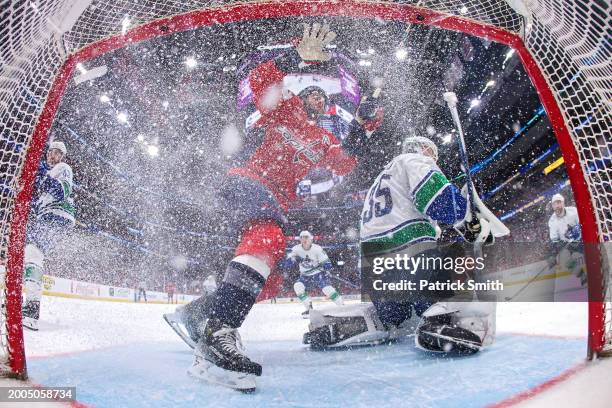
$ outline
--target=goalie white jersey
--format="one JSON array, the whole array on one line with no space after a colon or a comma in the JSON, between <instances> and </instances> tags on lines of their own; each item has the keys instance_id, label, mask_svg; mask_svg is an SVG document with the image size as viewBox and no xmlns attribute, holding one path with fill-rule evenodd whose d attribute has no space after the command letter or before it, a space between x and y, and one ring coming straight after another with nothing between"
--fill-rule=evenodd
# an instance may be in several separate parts
<instances>
[{"instance_id":1,"label":"goalie white jersey","mask_svg":"<svg viewBox=\"0 0 612 408\"><path fill-rule=\"evenodd\" d=\"M50 191L43 191L36 203L37 213L38 217L48 214L52 214L56 216L64 218L74 223L75 219L75 214L74 201L72 197L73 183L73 172L71 166L61 161L48 171L47 176L57 180L59 186L54 189L61 189L61 198L58 198L57 195Z\"/></svg>"},{"instance_id":2,"label":"goalie white jersey","mask_svg":"<svg viewBox=\"0 0 612 408\"><path fill-rule=\"evenodd\" d=\"M455 186L451 184L431 157L413 153L406 153L395 157L376 178L366 197L361 220L360 237L362 242L379 242L382 250L396 250L418 242L429 241L436 241L436 223L454 224L465 217L467 202Z\"/></svg>"}]
</instances>

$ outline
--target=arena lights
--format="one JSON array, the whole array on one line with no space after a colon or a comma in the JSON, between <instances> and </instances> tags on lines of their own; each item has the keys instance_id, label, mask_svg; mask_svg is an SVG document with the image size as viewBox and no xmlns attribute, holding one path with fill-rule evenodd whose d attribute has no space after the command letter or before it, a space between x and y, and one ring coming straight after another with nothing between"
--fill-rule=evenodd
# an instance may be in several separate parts
<instances>
[{"instance_id":1,"label":"arena lights","mask_svg":"<svg viewBox=\"0 0 612 408\"><path fill-rule=\"evenodd\" d=\"M403 61L407 59L408 53L407 49L403 47L401 47L397 49L395 53L395 58L399 61Z\"/></svg>"},{"instance_id":2,"label":"arena lights","mask_svg":"<svg viewBox=\"0 0 612 408\"><path fill-rule=\"evenodd\" d=\"M452 134L448 133L443 136L442 137L442 142L443 144L447 144L451 143L452 139Z\"/></svg>"},{"instance_id":3,"label":"arena lights","mask_svg":"<svg viewBox=\"0 0 612 408\"><path fill-rule=\"evenodd\" d=\"M169 105L169 102L167 101L163 101L162 103L162 107L165 109L167 109Z\"/></svg>"},{"instance_id":4,"label":"arena lights","mask_svg":"<svg viewBox=\"0 0 612 408\"><path fill-rule=\"evenodd\" d=\"M187 68L192 69L196 67L197 65L197 60L193 57L189 56L191 57L187 57L184 62L187 67Z\"/></svg>"},{"instance_id":5,"label":"arena lights","mask_svg":"<svg viewBox=\"0 0 612 408\"><path fill-rule=\"evenodd\" d=\"M463 15L467 14L468 13L468 9L467 6L462 6L460 9L460 14Z\"/></svg>"},{"instance_id":6,"label":"arena lights","mask_svg":"<svg viewBox=\"0 0 612 408\"><path fill-rule=\"evenodd\" d=\"M371 66L372 64L372 62L371 61L362 59L362 60L359 61L359 65L362 66Z\"/></svg>"},{"instance_id":7,"label":"arena lights","mask_svg":"<svg viewBox=\"0 0 612 408\"><path fill-rule=\"evenodd\" d=\"M543 171L544 174L547 175L559 167L564 164L564 159L565 158L561 157L560 158L556 160L545 168Z\"/></svg>"},{"instance_id":8,"label":"arena lights","mask_svg":"<svg viewBox=\"0 0 612 408\"><path fill-rule=\"evenodd\" d=\"M505 68L506 63L511 59L515 52L515 50L514 49L510 49L507 53L505 58L502 64L502 69Z\"/></svg>"},{"instance_id":9,"label":"arena lights","mask_svg":"<svg viewBox=\"0 0 612 408\"><path fill-rule=\"evenodd\" d=\"M116 115L117 121L123 124L127 123L128 119L128 117L127 113L123 112L118 112Z\"/></svg>"},{"instance_id":10,"label":"arena lights","mask_svg":"<svg viewBox=\"0 0 612 408\"><path fill-rule=\"evenodd\" d=\"M143 134L139 134L136 139L136 140L140 142L144 142L145 138Z\"/></svg>"},{"instance_id":11,"label":"arena lights","mask_svg":"<svg viewBox=\"0 0 612 408\"><path fill-rule=\"evenodd\" d=\"M146 150L148 155L152 157L157 157L159 154L159 147L155 145L148 145Z\"/></svg>"},{"instance_id":12,"label":"arena lights","mask_svg":"<svg viewBox=\"0 0 612 408\"><path fill-rule=\"evenodd\" d=\"M110 103L110 99L108 95L104 94L102 94L99 98L100 102L105 103Z\"/></svg>"},{"instance_id":13,"label":"arena lights","mask_svg":"<svg viewBox=\"0 0 612 408\"><path fill-rule=\"evenodd\" d=\"M83 74L87 73L87 70L82 63L77 63L76 68L81 72L79 73Z\"/></svg>"},{"instance_id":14,"label":"arena lights","mask_svg":"<svg viewBox=\"0 0 612 408\"><path fill-rule=\"evenodd\" d=\"M467 111L467 113L470 113L473 108L477 107L481 103L480 98L475 98L477 99L473 99L470 103L470 107Z\"/></svg>"}]
</instances>

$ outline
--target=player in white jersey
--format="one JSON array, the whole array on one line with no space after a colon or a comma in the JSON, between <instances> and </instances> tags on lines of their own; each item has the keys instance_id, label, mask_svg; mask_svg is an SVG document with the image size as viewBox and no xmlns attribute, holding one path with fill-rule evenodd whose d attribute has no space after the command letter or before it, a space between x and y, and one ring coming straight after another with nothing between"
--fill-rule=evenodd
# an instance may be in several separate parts
<instances>
[{"instance_id":1,"label":"player in white jersey","mask_svg":"<svg viewBox=\"0 0 612 408\"><path fill-rule=\"evenodd\" d=\"M587 284L587 279L584 266L584 249L581 240L581 229L576 207L565 206L565 198L558 193L553 195L551 202L553 213L548 222L550 241L551 239L551 253L549 259L549 266L557 265L562 269L571 272L579 278L583 286Z\"/></svg>"},{"instance_id":2,"label":"player in white jersey","mask_svg":"<svg viewBox=\"0 0 612 408\"><path fill-rule=\"evenodd\" d=\"M551 202L553 213L548 221L550 240L553 242L563 241L564 242L575 242L579 241L581 236L580 223L579 221L576 207L565 206L565 200L562 195L557 193L552 197Z\"/></svg>"},{"instance_id":3,"label":"player in white jersey","mask_svg":"<svg viewBox=\"0 0 612 408\"><path fill-rule=\"evenodd\" d=\"M42 279L44 271L44 258L72 228L75 222L75 211L72 197L73 181L73 173L71 167L63 161L67 152L66 145L62 142L56 141L51 143L46 156L46 162L41 163L36 179L32 211L28 222L24 262L25 266L24 279L24 286L26 291L25 300L22 311L24 327L33 330L38 330L38 321L40 313L40 302L42 294Z\"/></svg>"},{"instance_id":4,"label":"player in white jersey","mask_svg":"<svg viewBox=\"0 0 612 408\"><path fill-rule=\"evenodd\" d=\"M365 199L360 230L362 256L369 256L368 252L377 254L408 251L413 256L421 255L445 257L437 245L437 223L449 225L463 224L463 235L466 241L493 241L489 228L482 228L487 222L476 217L469 221L465 221L468 205L466 200L457 187L450 183L437 164L438 154L436 145L429 139L417 136L408 138L404 141L402 154L394 158L376 178ZM350 311L342 310L322 316L311 313L310 331L305 337L305 341L316 347L329 347L374 344L395 339L400 332L414 332L418 347L429 351L471 353L492 342L494 333L494 317L491 312L492 305L484 303L435 302L431 298L422 296L401 301L382 298L373 300L373 306L363 305ZM441 270L418 270L431 279L444 280ZM440 293L436 299L450 297L453 293Z\"/></svg>"},{"instance_id":5,"label":"player in white jersey","mask_svg":"<svg viewBox=\"0 0 612 408\"><path fill-rule=\"evenodd\" d=\"M338 305L343 305L342 297L330 283L328 273L332 268L332 264L322 247L313 243L313 235L308 231L302 231L300 234L300 244L293 246L287 257L290 265L299 264L300 277L294 285L295 293L305 306L306 310L302 315L306 318L312 308L312 302L307 292L317 287L331 300Z\"/></svg>"}]
</instances>

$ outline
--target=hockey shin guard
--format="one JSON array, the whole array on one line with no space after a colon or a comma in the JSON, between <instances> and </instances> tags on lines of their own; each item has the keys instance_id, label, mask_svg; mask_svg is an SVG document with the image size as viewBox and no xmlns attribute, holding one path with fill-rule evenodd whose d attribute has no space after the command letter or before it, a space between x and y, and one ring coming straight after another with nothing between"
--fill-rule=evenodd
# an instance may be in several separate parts
<instances>
[{"instance_id":1,"label":"hockey shin guard","mask_svg":"<svg viewBox=\"0 0 612 408\"><path fill-rule=\"evenodd\" d=\"M234 328L240 327L261 292L273 266L284 253L285 245L285 238L279 226L273 222L256 222L246 229L236 250L236 256L228 266L223 280L214 294L211 311L211 316Z\"/></svg>"}]
</instances>

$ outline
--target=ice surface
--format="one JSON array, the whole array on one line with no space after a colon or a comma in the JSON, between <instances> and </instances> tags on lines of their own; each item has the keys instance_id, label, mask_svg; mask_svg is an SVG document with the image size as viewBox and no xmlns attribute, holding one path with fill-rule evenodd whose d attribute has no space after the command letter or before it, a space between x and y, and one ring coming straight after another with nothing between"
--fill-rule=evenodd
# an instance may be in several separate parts
<instances>
[{"instance_id":1,"label":"ice surface","mask_svg":"<svg viewBox=\"0 0 612 408\"><path fill-rule=\"evenodd\" d=\"M586 305L577 303L537 304L500 304L498 308L498 338L494 345L479 355L460 359L442 359L416 350L411 339L398 344L346 351L312 352L300 343L308 322L301 318L302 304L257 304L241 330L248 353L265 368L255 395L247 395L199 382L187 376L186 371L192 360L191 352L161 319L163 313L173 310L175 306L104 302L44 297L40 332L26 332L29 374L33 382L48 385L76 385L79 401L99 407L129 406L184 407L202 406L231 407L235 406L264 407L375 406L383 401L390 406L433 407L480 407L502 400L539 384L580 363L585 355ZM327 308L333 306L320 304L316 308Z\"/></svg>"}]
</instances>

